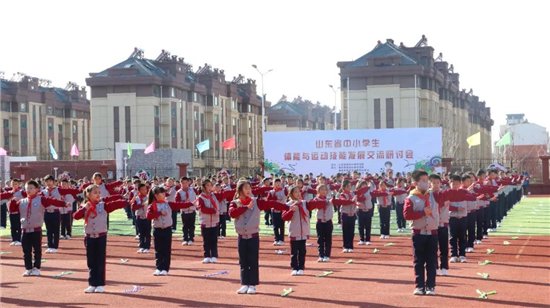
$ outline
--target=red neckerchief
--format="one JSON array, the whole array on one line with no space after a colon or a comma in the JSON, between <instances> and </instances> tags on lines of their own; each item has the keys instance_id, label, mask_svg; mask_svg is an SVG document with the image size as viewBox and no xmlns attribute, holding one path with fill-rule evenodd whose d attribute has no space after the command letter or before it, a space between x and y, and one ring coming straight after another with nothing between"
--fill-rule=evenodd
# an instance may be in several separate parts
<instances>
[{"instance_id":1,"label":"red neckerchief","mask_svg":"<svg viewBox=\"0 0 550 308\"><path fill-rule=\"evenodd\" d=\"M206 195L208 194L203 193L202 195L209 200L212 205L216 210L217 211L218 207L217 209L217 204L214 199L212 195L213 194Z\"/></svg>"},{"instance_id":2,"label":"red neckerchief","mask_svg":"<svg viewBox=\"0 0 550 308\"><path fill-rule=\"evenodd\" d=\"M387 190L382 190L380 191L386 193L385 197L384 195L383 198L384 202L384 206L388 205L389 204L388 199L388 197Z\"/></svg>"},{"instance_id":3,"label":"red neckerchief","mask_svg":"<svg viewBox=\"0 0 550 308\"><path fill-rule=\"evenodd\" d=\"M302 219L307 223L308 221L308 215L303 208L303 202L304 201L300 200L297 205L298 207L301 218Z\"/></svg>"},{"instance_id":4,"label":"red neckerchief","mask_svg":"<svg viewBox=\"0 0 550 308\"><path fill-rule=\"evenodd\" d=\"M284 189L281 187L277 188L274 188L274 191L277 192L281 191Z\"/></svg>"},{"instance_id":5,"label":"red neckerchief","mask_svg":"<svg viewBox=\"0 0 550 308\"><path fill-rule=\"evenodd\" d=\"M242 205L246 206L250 204L252 202L252 198L245 196L244 198L242 197L239 198L239 202L240 201Z\"/></svg>"},{"instance_id":6,"label":"red neckerchief","mask_svg":"<svg viewBox=\"0 0 550 308\"><path fill-rule=\"evenodd\" d=\"M27 213L27 219L30 219L31 214L32 202L34 199L38 197L38 194L36 194L36 195L32 197L28 196L28 200Z\"/></svg>"},{"instance_id":7,"label":"red neckerchief","mask_svg":"<svg viewBox=\"0 0 550 308\"><path fill-rule=\"evenodd\" d=\"M153 213L158 213L158 209L157 202L155 199L151 205L151 206Z\"/></svg>"},{"instance_id":8,"label":"red neckerchief","mask_svg":"<svg viewBox=\"0 0 550 308\"><path fill-rule=\"evenodd\" d=\"M141 195L141 193L138 193L138 197L140 200L141 205L143 205L143 200L146 196L147 198L147 194L145 195Z\"/></svg>"},{"instance_id":9,"label":"red neckerchief","mask_svg":"<svg viewBox=\"0 0 550 308\"><path fill-rule=\"evenodd\" d=\"M85 222L87 225L89 217L93 214L93 217L91 218L95 218L97 216L96 207L98 203L94 203L90 201L88 201L88 204L90 204L90 206L88 210L86 211L85 218Z\"/></svg>"}]
</instances>

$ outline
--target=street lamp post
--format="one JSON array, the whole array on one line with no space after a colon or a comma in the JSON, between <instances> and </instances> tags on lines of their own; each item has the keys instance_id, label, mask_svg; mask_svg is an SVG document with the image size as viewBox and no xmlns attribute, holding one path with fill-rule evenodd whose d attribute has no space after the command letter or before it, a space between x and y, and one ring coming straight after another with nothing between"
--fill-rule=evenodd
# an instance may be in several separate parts
<instances>
[{"instance_id":1,"label":"street lamp post","mask_svg":"<svg viewBox=\"0 0 550 308\"><path fill-rule=\"evenodd\" d=\"M337 105L337 93L335 87L333 85L329 85L329 86L332 90L334 93L334 130L337 130L337 115L336 111Z\"/></svg>"},{"instance_id":2,"label":"street lamp post","mask_svg":"<svg viewBox=\"0 0 550 308\"><path fill-rule=\"evenodd\" d=\"M268 74L270 72L274 70L272 69L270 69L264 72L260 71L257 66L258 65L252 64L252 67L260 74L261 78L261 82L262 102L262 132L265 132L266 130L265 115L265 101L264 82L264 76Z\"/></svg>"}]
</instances>

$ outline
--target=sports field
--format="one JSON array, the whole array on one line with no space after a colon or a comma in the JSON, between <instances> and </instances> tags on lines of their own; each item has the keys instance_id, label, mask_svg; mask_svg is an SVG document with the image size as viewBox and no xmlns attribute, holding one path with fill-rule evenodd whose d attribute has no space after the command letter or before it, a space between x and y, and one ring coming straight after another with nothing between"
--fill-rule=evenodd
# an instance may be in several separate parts
<instances>
[{"instance_id":1,"label":"sports field","mask_svg":"<svg viewBox=\"0 0 550 308\"><path fill-rule=\"evenodd\" d=\"M475 306L550 307L550 198L528 197L515 206L498 230L468 255L468 263L451 264L450 276L437 278L437 297L413 296L414 281L410 237L404 233L397 237L392 224L392 238L383 241L374 236L372 246L356 246L352 254L341 253L341 237L339 229L335 229L333 256L330 263L317 263L315 241L314 236L309 242L305 276L290 277L290 249L288 243L279 248L272 246L272 229L263 227L260 251L260 284L257 295L238 295L234 293L239 286L239 269L235 237L230 237L220 241L220 263L206 265L202 264L202 243L199 236L195 246L180 246L181 230L174 236L170 277L156 277L152 275L154 268L154 254L142 255L136 253L137 243L133 238L134 233L122 210L112 215L107 253L107 294L84 294L88 276L80 221L75 226L76 238L61 241L59 254L45 256L41 277L22 277L23 267L21 248L9 246L8 231L2 230L0 243L1 287L2 307L20 306L67 307L116 306L152 307L167 306L212 306L219 307L242 306L254 307L311 306L398 307ZM378 217L373 217L373 233L378 233ZM477 290L487 294L488 299L480 299ZM293 291L285 297L280 296L284 289ZM228 224L229 235L233 235L233 225Z\"/></svg>"}]
</instances>

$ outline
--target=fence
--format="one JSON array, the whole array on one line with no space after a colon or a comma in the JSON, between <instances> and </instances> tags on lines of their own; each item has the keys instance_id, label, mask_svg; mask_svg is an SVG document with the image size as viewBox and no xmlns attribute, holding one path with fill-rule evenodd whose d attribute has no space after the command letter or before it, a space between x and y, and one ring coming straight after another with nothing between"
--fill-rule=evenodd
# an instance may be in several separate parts
<instances>
[{"instance_id":1,"label":"fence","mask_svg":"<svg viewBox=\"0 0 550 308\"><path fill-rule=\"evenodd\" d=\"M525 171L529 173L532 183L542 183L542 161L537 157L529 157L527 158L519 159L503 162L498 162L500 164L509 169L515 170L519 172L523 172ZM496 159L479 159L477 160L465 159L463 160L453 160L452 163L451 172L458 172L460 173L473 171L474 172L481 168L486 169L492 164L496 163Z\"/></svg>"}]
</instances>

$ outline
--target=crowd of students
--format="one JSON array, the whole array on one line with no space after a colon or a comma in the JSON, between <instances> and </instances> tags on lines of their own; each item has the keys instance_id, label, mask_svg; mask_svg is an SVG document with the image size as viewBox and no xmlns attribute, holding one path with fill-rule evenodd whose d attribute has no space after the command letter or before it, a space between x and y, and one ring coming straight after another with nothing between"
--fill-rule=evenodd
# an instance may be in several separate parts
<instances>
[{"instance_id":1,"label":"crowd of students","mask_svg":"<svg viewBox=\"0 0 550 308\"><path fill-rule=\"evenodd\" d=\"M476 173L437 175L418 170L407 174L389 172L381 174L340 174L330 177L307 175L241 179L224 172L205 178L154 178L150 180L135 177L131 179L105 183L101 174L97 173L92 176L92 181L63 179L59 180L49 175L38 181L30 180L23 185L19 179L12 179L1 193L2 206L8 210L12 241L11 246L22 246L25 266L24 276L40 276L42 250L42 224L46 226L47 244L46 253L58 253L60 238L70 239L72 235L72 219L84 219L85 245L89 275L87 293L102 293L105 286L105 266L109 213L123 208L135 227L139 248L137 253L149 253L153 238L155 255L155 276L167 276L170 270L173 233L181 218L182 230L182 245L194 245L196 218L198 214L204 253L202 263L218 263L218 239L226 236L227 221L232 220L236 231L242 285L236 293L243 294L254 294L259 283L259 236L262 217L267 225L273 228L274 246L285 246L285 234L287 230L291 251L291 276L304 275L306 256L306 242L311 234L310 225L316 218L317 262L330 262L335 215L343 238L342 253L353 253L357 223L358 245L370 245L374 207L378 208L381 241L390 238L390 223L391 211L396 211L397 233L412 232L416 295L435 295L435 276L449 274L449 262L467 262L466 254L473 251L489 234L497 229L507 213L522 197L521 183L529 179L514 172L500 172L496 170L480 170Z\"/></svg>"}]
</instances>

